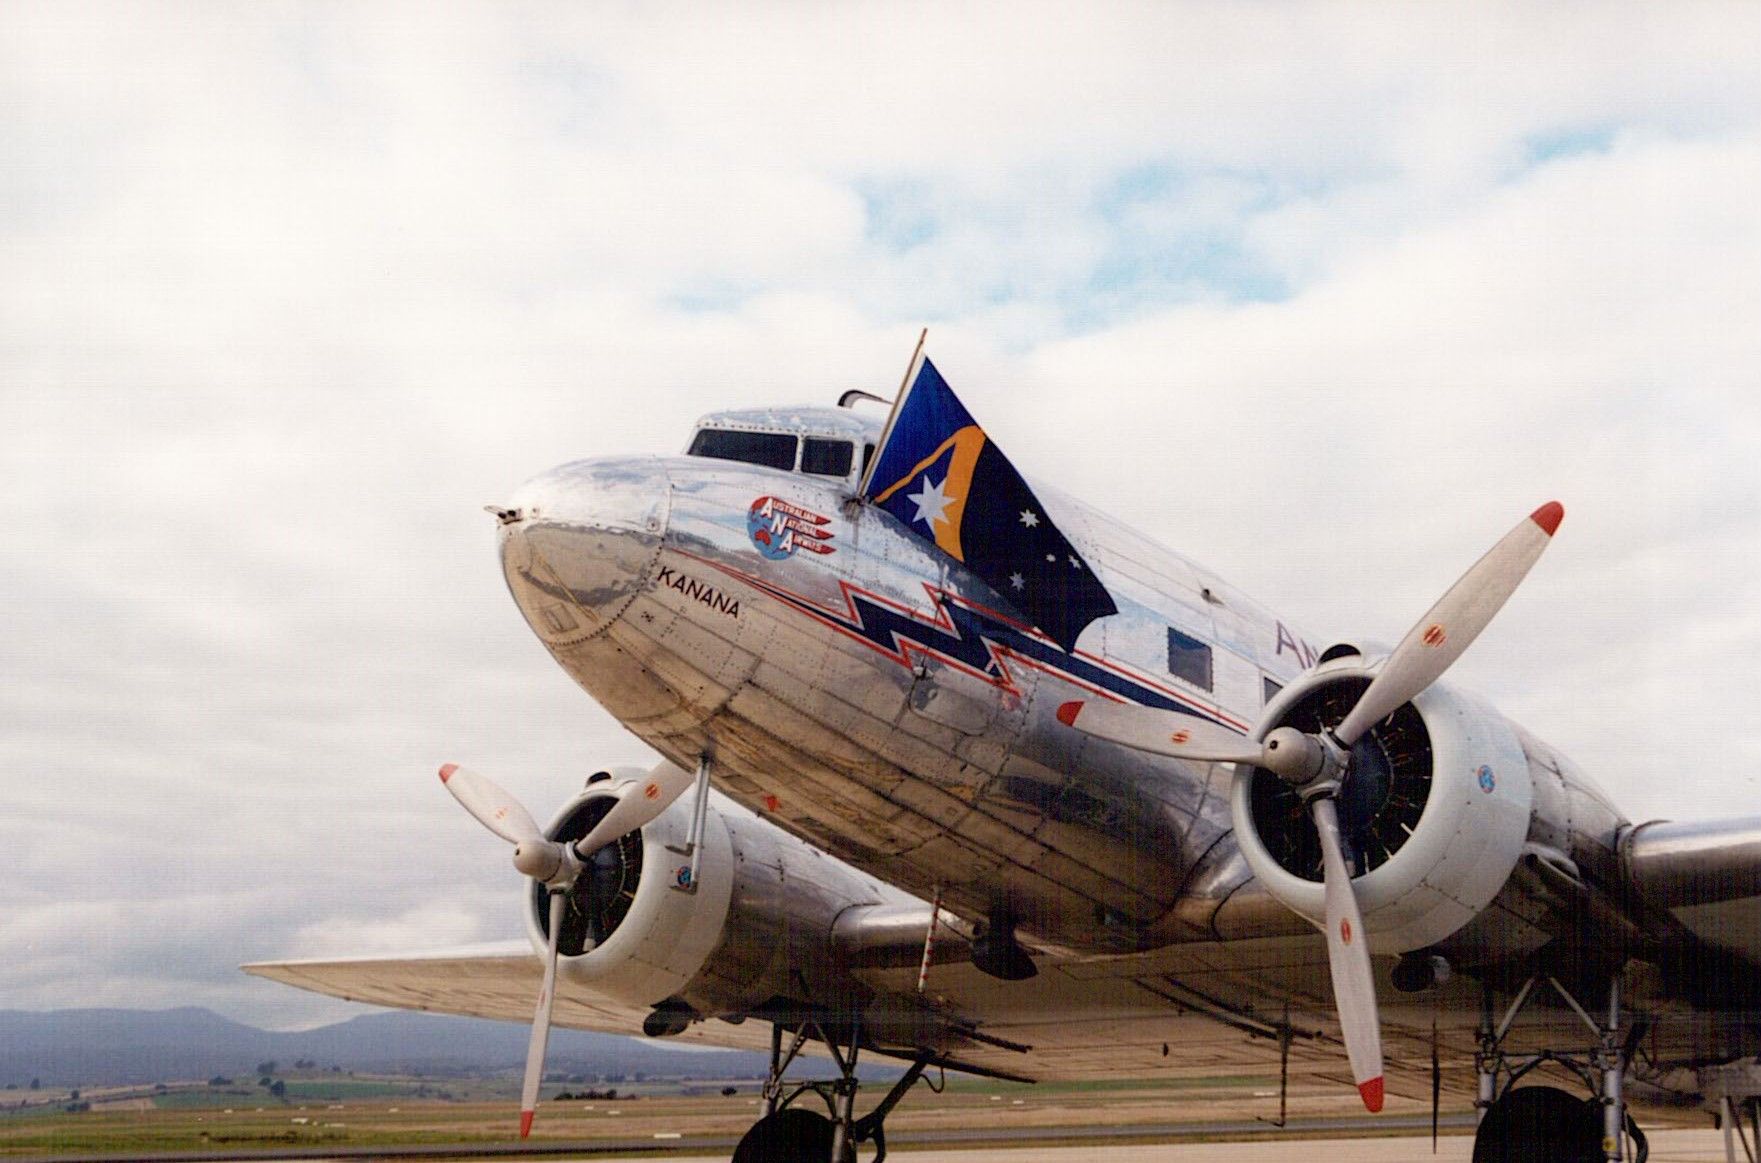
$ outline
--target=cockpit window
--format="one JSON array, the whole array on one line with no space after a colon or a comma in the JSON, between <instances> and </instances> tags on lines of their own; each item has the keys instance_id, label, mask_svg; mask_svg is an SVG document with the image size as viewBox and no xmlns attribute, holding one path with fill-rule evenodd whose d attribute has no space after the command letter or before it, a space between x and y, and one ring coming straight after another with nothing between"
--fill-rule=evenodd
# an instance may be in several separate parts
<instances>
[{"instance_id":1,"label":"cockpit window","mask_svg":"<svg viewBox=\"0 0 1761 1163\"><path fill-rule=\"evenodd\" d=\"M698 431L688 451L688 455L736 461L792 471L795 466L797 437L787 434L706 428Z\"/></svg>"},{"instance_id":2,"label":"cockpit window","mask_svg":"<svg viewBox=\"0 0 1761 1163\"><path fill-rule=\"evenodd\" d=\"M801 470L805 473L838 477L848 477L853 457L853 446L849 441L810 437L806 437L803 445Z\"/></svg>"}]
</instances>

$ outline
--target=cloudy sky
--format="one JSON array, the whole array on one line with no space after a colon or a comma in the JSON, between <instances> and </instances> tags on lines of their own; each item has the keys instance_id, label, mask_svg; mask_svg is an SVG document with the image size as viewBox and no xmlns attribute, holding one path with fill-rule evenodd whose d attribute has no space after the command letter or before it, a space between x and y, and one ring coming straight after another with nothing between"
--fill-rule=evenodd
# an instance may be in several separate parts
<instances>
[{"instance_id":1,"label":"cloudy sky","mask_svg":"<svg viewBox=\"0 0 1761 1163\"><path fill-rule=\"evenodd\" d=\"M648 757L552 665L505 596L483 506L547 466L584 455L676 451L702 411L893 389L921 325L944 372L1017 463L1157 534L1322 638L1352 634L1392 641L1487 545L1542 500L1562 499L1567 523L1531 582L1460 668L1460 678L1582 762L1637 817L1761 813L1761 4L1749 3L892 5L8 4L0 29L0 561L0 1008L202 1004L259 1024L305 1024L353 1011L236 972L239 961L515 936L517 887L503 848L453 805L433 776L446 759L488 770L545 814L596 766Z\"/></svg>"}]
</instances>

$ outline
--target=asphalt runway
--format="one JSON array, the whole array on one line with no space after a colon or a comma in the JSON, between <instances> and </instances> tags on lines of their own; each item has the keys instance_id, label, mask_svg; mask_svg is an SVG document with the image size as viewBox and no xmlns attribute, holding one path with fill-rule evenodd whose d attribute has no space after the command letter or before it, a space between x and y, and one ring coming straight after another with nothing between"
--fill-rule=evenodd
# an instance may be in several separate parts
<instances>
[{"instance_id":1,"label":"asphalt runway","mask_svg":"<svg viewBox=\"0 0 1761 1163\"><path fill-rule=\"evenodd\" d=\"M1211 1143L1125 1145L1107 1144L1100 1149L1108 1163L1314 1163L1318 1160L1339 1163L1471 1163L1472 1136L1443 1136L1433 1156L1429 1138L1321 1139ZM1081 1146L966 1149L913 1149L894 1147L888 1158L903 1163L1094 1163L1097 1145ZM1721 1132L1710 1130L1662 1130L1650 1133L1649 1163L1723 1163L1725 1157ZM665 1163L728 1163L726 1154L707 1156L669 1156ZM607 1156L594 1156L590 1163L608 1163ZM872 1158L865 1149L858 1162Z\"/></svg>"},{"instance_id":2,"label":"asphalt runway","mask_svg":"<svg viewBox=\"0 0 1761 1163\"><path fill-rule=\"evenodd\" d=\"M1468 1134L1442 1136L1433 1155L1429 1137L1386 1136L1375 1138L1320 1137L1209 1142L1119 1143L1101 1140L1083 1145L954 1147L894 1145L888 1156L899 1163L1094 1163L1097 1153L1109 1163L1444 1163L1471 1163L1472 1139ZM444 1163L448 1160L525 1157L560 1163L727 1163L732 1148L709 1154L655 1154L656 1143L588 1153L503 1146L454 1154L443 1149L396 1148L333 1154L320 1150L233 1155L223 1152L190 1152L140 1157L185 1163L267 1163L278 1160L302 1163L352 1163L363 1158L423 1160ZM1709 1129L1651 1131L1649 1163L1725 1163L1722 1133ZM20 1157L20 1163L66 1163L77 1156ZM118 1156L89 1156L85 1160L118 1163ZM861 1149L859 1163L873 1160L872 1147ZM1739 1145L1737 1159L1746 1158Z\"/></svg>"}]
</instances>

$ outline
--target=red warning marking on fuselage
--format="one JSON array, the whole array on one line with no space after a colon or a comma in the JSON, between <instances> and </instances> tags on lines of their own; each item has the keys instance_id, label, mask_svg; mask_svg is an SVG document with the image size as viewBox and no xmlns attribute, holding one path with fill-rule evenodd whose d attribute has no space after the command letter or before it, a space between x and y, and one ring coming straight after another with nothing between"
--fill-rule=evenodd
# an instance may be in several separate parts
<instances>
[{"instance_id":1,"label":"red warning marking on fuselage","mask_svg":"<svg viewBox=\"0 0 1761 1163\"><path fill-rule=\"evenodd\" d=\"M1190 741L1192 735L1189 731L1182 729L1174 732L1170 737L1171 742L1182 745Z\"/></svg>"}]
</instances>

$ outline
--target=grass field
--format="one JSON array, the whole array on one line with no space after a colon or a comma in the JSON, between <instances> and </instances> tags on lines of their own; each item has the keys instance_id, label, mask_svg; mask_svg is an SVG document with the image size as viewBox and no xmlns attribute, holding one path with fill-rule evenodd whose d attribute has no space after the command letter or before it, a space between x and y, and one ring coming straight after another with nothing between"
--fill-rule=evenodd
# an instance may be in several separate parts
<instances>
[{"instance_id":1,"label":"grass field","mask_svg":"<svg viewBox=\"0 0 1761 1163\"><path fill-rule=\"evenodd\" d=\"M196 1150L498 1142L513 1138L517 1121L516 1084L510 1080L319 1079L287 1079L285 1101L276 1101L260 1088L189 1087L116 1100L138 1109L106 1109L106 1093L89 1093L95 1109L70 1114L52 1103L28 1112L0 1112L0 1156ZM1218 1117L1219 1104L1276 1115L1276 1100L1263 1097L1276 1079L1228 1078L1181 1084L1108 1083L1037 1086L951 1078L941 1095L920 1084L891 1117L888 1130L969 1126L1013 1127L1080 1124L1101 1117L1143 1123L1165 1121L1178 1111L1193 1119ZM750 1080L730 1084L738 1093L722 1096L720 1083L693 1084L702 1094L656 1093L680 1088L656 1083L619 1088L617 1100L543 1101L533 1136L568 1141L651 1139L658 1135L681 1137L655 1141L670 1146L740 1135L757 1115L758 1085ZM861 1110L880 1098L884 1085L865 1087ZM545 1095L584 1088L550 1083Z\"/></svg>"},{"instance_id":2,"label":"grass field","mask_svg":"<svg viewBox=\"0 0 1761 1163\"><path fill-rule=\"evenodd\" d=\"M0 1156L125 1153L190 1150L255 1150L496 1143L513 1140L517 1124L515 1083L510 1080L316 1079L288 1079L286 1101L275 1101L260 1089L190 1087L122 1100L137 1109L104 1109L104 1094L93 1094L97 1109L72 1114L55 1107L28 1113L0 1111ZM1025 1085L952 1078L939 1095L921 1084L888 1119L889 1134L978 1128L1003 1133L1030 1128L1075 1128L1102 1125L1124 1131L1176 1123L1271 1119L1279 1114L1276 1077L1239 1076L1178 1081ZM692 1144L738 1137L757 1115L757 1083L743 1080L732 1097L719 1094L720 1083L696 1084L710 1093L666 1095L664 1083L640 1088L652 1093L631 1094L621 1086L616 1100L543 1101L533 1137L565 1142L652 1141L657 1148L689 1150ZM1291 1115L1304 1119L1361 1115L1355 1094L1323 1083L1293 1087L1290 1098ZM1392 1095L1389 1113L1426 1115L1429 1107L1417 1098ZM865 1086L858 1110L866 1110L885 1093L885 1086ZM1705 1121L1679 1114L1645 1118L1647 1125ZM580 1087L549 1084L546 1095Z\"/></svg>"}]
</instances>

